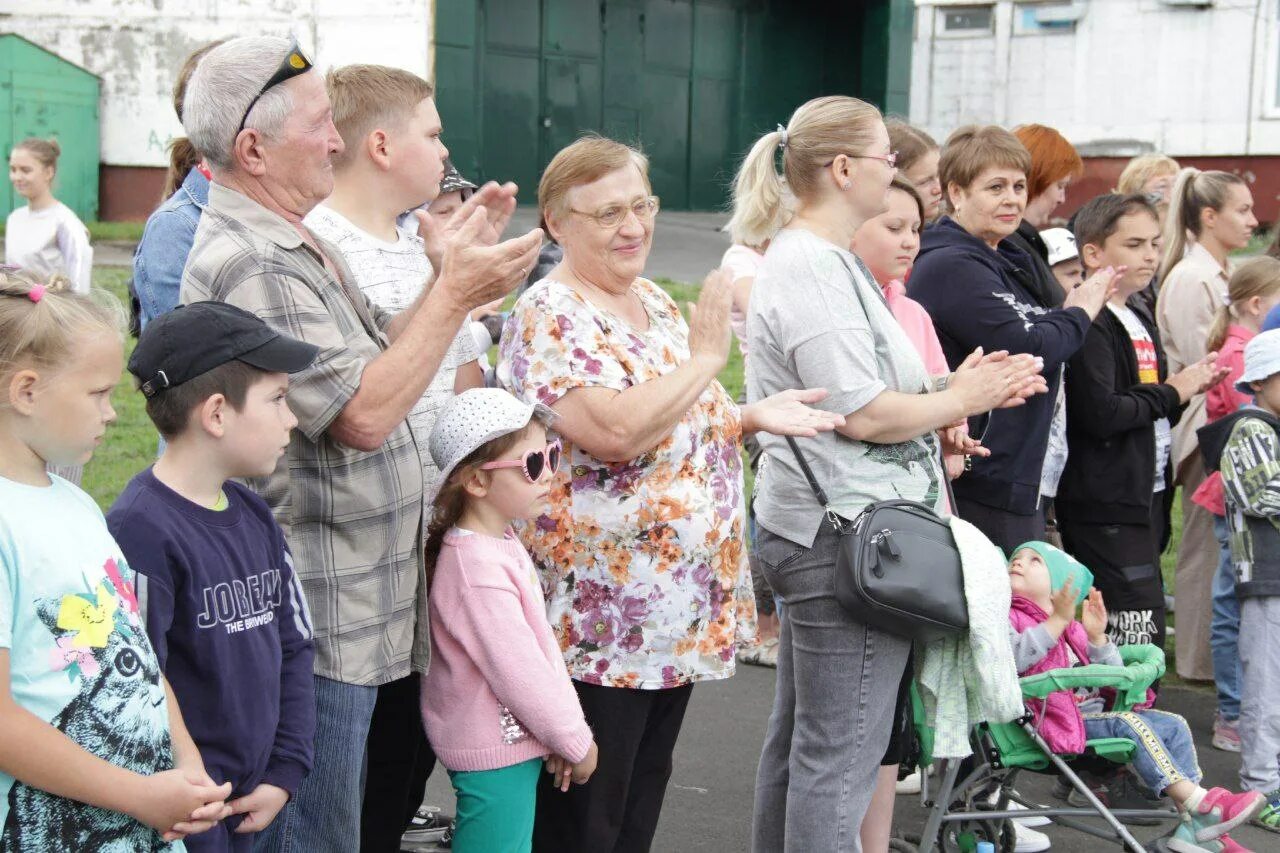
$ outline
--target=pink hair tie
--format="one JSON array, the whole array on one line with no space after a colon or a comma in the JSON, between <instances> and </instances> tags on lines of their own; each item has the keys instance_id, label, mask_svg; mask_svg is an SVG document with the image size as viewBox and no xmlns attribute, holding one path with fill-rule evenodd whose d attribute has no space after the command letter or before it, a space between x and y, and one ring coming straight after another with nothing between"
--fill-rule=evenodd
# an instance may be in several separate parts
<instances>
[{"instance_id":1,"label":"pink hair tie","mask_svg":"<svg viewBox=\"0 0 1280 853\"><path fill-rule=\"evenodd\" d=\"M46 285L37 284L32 286L27 295L33 303L39 303L42 299L46 292Z\"/></svg>"}]
</instances>

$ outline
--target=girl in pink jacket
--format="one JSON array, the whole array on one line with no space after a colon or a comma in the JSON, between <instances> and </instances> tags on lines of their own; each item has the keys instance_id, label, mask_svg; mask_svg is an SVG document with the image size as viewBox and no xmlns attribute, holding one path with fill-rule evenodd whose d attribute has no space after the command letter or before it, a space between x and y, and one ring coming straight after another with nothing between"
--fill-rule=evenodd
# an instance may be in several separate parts
<instances>
[{"instance_id":1,"label":"girl in pink jacket","mask_svg":"<svg viewBox=\"0 0 1280 853\"><path fill-rule=\"evenodd\" d=\"M1265 797L1256 791L1234 794L1222 788L1203 789L1199 784L1202 774L1197 763L1192 736L1182 716L1152 709L1118 713L1105 711L1103 699L1096 691L1084 693L1064 690L1051 693L1045 700L1028 700L1038 730L1055 753L1078 754L1084 751L1086 739L1121 738L1134 741L1133 768L1144 784L1155 793L1170 798L1182 814L1182 821L1167 847L1179 853L1221 850L1227 832L1248 821L1265 804ZM1107 613L1099 591L1091 590L1092 573L1067 553L1045 542L1028 542L1016 549L1008 566L1013 596L1010 617L1015 662L1021 676L1093 662L1120 666L1121 660L1115 645L1107 637ZM1083 602L1081 621L1075 619L1076 608Z\"/></svg>"},{"instance_id":2,"label":"girl in pink jacket","mask_svg":"<svg viewBox=\"0 0 1280 853\"><path fill-rule=\"evenodd\" d=\"M430 451L444 482L434 501L426 548L430 584L429 601L432 660L420 694L424 725L435 754L448 770L457 798L457 825L451 848L460 853L526 853L531 849L537 784L543 762L561 790L587 781L596 767L597 750L545 613L545 603L535 567L509 525L515 520L534 517L541 509L561 454L559 441L548 441L545 425L551 412L524 404L501 389L472 389L448 401L430 436Z\"/></svg>"}]
</instances>

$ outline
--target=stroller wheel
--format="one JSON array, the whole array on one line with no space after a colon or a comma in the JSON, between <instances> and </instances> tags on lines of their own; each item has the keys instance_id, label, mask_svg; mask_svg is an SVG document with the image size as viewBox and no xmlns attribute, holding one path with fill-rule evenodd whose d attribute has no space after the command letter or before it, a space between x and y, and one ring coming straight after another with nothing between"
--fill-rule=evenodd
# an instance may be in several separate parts
<instances>
[{"instance_id":1,"label":"stroller wheel","mask_svg":"<svg viewBox=\"0 0 1280 853\"><path fill-rule=\"evenodd\" d=\"M1016 843L1015 832L1012 821L1007 820L970 820L944 824L939 831L938 845L944 853L962 853L973 850L978 841L991 841L998 853L1013 853Z\"/></svg>"}]
</instances>

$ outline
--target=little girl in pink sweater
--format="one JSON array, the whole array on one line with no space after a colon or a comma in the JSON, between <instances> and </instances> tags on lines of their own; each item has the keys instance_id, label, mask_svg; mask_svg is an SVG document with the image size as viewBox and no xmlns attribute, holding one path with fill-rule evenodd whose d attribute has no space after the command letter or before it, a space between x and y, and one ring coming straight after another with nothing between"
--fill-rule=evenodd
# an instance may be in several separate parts
<instances>
[{"instance_id":1,"label":"little girl in pink sweater","mask_svg":"<svg viewBox=\"0 0 1280 853\"><path fill-rule=\"evenodd\" d=\"M528 406L500 389L470 389L445 405L430 438L430 453L442 473L442 487L435 498L426 547L430 583L429 602L432 660L420 694L424 725L435 754L448 770L458 800L453 850L520 853L531 850L538 773L544 761L561 789L586 782L596 768L597 750L545 614L545 603L534 565L509 526L513 520L537 515L560 457L559 441L548 441L545 425L551 412Z\"/></svg>"}]
</instances>

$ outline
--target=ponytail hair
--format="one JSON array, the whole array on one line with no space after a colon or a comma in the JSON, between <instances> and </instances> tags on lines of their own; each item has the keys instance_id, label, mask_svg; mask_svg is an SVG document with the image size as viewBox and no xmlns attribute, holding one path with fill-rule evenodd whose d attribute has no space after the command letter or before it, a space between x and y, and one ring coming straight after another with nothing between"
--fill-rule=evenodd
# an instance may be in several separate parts
<instances>
[{"instance_id":1,"label":"ponytail hair","mask_svg":"<svg viewBox=\"0 0 1280 853\"><path fill-rule=\"evenodd\" d=\"M0 380L5 380L20 367L56 368L64 364L88 333L101 332L123 337L125 313L120 303L106 291L98 290L85 294L72 291L70 278L60 275L41 281L11 269L0 273Z\"/></svg>"},{"instance_id":2,"label":"ponytail hair","mask_svg":"<svg viewBox=\"0 0 1280 853\"><path fill-rule=\"evenodd\" d=\"M26 151L38 161L42 166L56 170L61 151L60 145L56 138L28 137L17 144L13 149Z\"/></svg>"},{"instance_id":3,"label":"ponytail hair","mask_svg":"<svg viewBox=\"0 0 1280 853\"><path fill-rule=\"evenodd\" d=\"M450 473L449 478L441 484L432 502L425 537L424 558L428 588L432 580L445 536L463 515L467 505L467 497L464 484L483 464L497 459L517 445L527 434L532 424L541 423L536 416L522 429L501 435L483 444L461 460Z\"/></svg>"},{"instance_id":4,"label":"ponytail hair","mask_svg":"<svg viewBox=\"0 0 1280 853\"><path fill-rule=\"evenodd\" d=\"M1237 305L1255 297L1268 298L1280 292L1280 260L1265 254L1248 260L1241 264L1230 277L1226 303L1218 307L1208 337L1206 351L1212 352L1220 349L1224 343L1231 323L1239 318Z\"/></svg>"},{"instance_id":5,"label":"ponytail hair","mask_svg":"<svg viewBox=\"0 0 1280 853\"><path fill-rule=\"evenodd\" d=\"M164 184L162 199L167 199L181 186L189 172L199 164L203 158L188 138L184 136L172 138L168 146L169 162ZM228 40L224 38L206 44L197 49L186 58L176 80L172 96L174 110L180 123L183 121L185 96L190 79L200 61L207 53Z\"/></svg>"},{"instance_id":6,"label":"ponytail hair","mask_svg":"<svg viewBox=\"0 0 1280 853\"><path fill-rule=\"evenodd\" d=\"M799 202L817 198L821 185L821 172L836 157L860 152L870 146L882 118L877 108L861 100L846 96L827 96L807 101L793 113L785 129L781 126L759 138L746 155L735 178L732 216L729 229L744 244L757 246L772 238L788 219L791 212L785 198L788 189ZM775 164L781 150L783 171L780 176Z\"/></svg>"},{"instance_id":7,"label":"ponytail hair","mask_svg":"<svg viewBox=\"0 0 1280 853\"><path fill-rule=\"evenodd\" d=\"M1201 171L1191 166L1179 171L1170 198L1169 211L1165 224L1163 236L1164 249L1157 276L1161 285L1169 273L1182 259L1187 247L1187 232L1198 238L1202 230L1201 216L1204 209L1223 210L1232 185L1246 185L1244 179L1237 175L1222 171Z\"/></svg>"}]
</instances>

